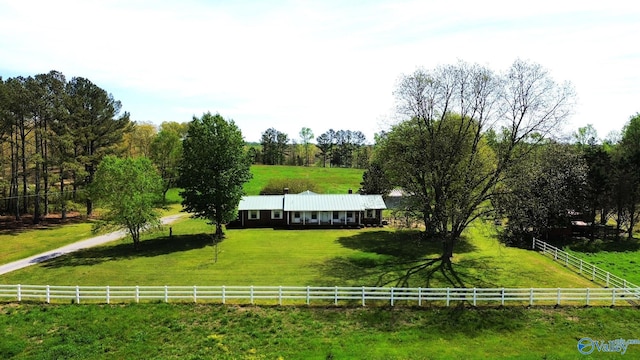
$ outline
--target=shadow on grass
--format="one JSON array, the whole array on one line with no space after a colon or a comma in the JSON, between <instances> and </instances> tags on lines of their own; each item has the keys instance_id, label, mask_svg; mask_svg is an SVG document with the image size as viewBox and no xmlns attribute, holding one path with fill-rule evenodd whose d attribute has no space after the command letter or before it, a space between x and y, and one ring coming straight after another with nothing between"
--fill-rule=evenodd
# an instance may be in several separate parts
<instances>
[{"instance_id":1,"label":"shadow on grass","mask_svg":"<svg viewBox=\"0 0 640 360\"><path fill-rule=\"evenodd\" d=\"M24 232L31 231L53 230L68 225L83 223L91 220L86 220L86 217L79 215L70 215L67 219L63 220L59 217L55 217L53 216L45 218L38 224L33 224L32 215L24 215L18 222L12 217L4 216L0 217L0 235L9 235L16 236Z\"/></svg>"},{"instance_id":2,"label":"shadow on grass","mask_svg":"<svg viewBox=\"0 0 640 360\"><path fill-rule=\"evenodd\" d=\"M473 338L491 332L501 333L515 331L529 325L531 318L531 310L524 308L513 307L503 308L472 308L459 305L451 307L389 308L384 307L367 309L367 311L356 310L352 311L359 316L349 316L352 321L358 321L360 328L373 329L384 332L411 331L420 331L426 338L431 334L437 338L454 339L462 335ZM320 321L330 321L334 317L337 324L343 316L344 309L336 310L329 309L316 313ZM416 312L426 311L430 316L419 316Z\"/></svg>"},{"instance_id":3,"label":"shadow on grass","mask_svg":"<svg viewBox=\"0 0 640 360\"><path fill-rule=\"evenodd\" d=\"M442 251L442 241L432 239L424 239L420 231L371 231L337 239L338 243L347 248L357 250L359 253L346 257L339 257L328 260L318 266L320 274L319 281L326 281L331 278L335 283L348 284L354 286L385 286L389 285L398 286L409 283L418 286L426 286L433 275L433 269L439 262L430 267L418 268L421 264L440 258ZM456 253L468 253L477 249L462 237L456 248ZM463 279L468 278L472 280L472 276L462 276Z\"/></svg>"},{"instance_id":4,"label":"shadow on grass","mask_svg":"<svg viewBox=\"0 0 640 360\"><path fill-rule=\"evenodd\" d=\"M42 266L49 268L57 268L73 266L77 266L96 265L107 261L159 256L183 251L187 251L195 249L200 249L213 244L210 234L203 234L175 235L171 237L167 236L141 241L139 251L135 250L132 243L122 243L114 245L101 246L82 250L72 253L44 262Z\"/></svg>"}]
</instances>

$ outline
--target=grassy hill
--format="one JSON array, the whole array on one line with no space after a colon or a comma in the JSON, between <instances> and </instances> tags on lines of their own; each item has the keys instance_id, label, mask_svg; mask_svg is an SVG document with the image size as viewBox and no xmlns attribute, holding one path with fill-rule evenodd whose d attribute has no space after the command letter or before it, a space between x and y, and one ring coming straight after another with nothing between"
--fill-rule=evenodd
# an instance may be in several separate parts
<instances>
[{"instance_id":1,"label":"grassy hill","mask_svg":"<svg viewBox=\"0 0 640 360\"><path fill-rule=\"evenodd\" d=\"M254 178L244 186L245 192L249 195L258 195L263 187L267 184L270 179L309 179L317 184L320 193L347 193L350 188L355 192L360 186L364 170L360 169L343 168L286 166L254 165L250 168Z\"/></svg>"}]
</instances>

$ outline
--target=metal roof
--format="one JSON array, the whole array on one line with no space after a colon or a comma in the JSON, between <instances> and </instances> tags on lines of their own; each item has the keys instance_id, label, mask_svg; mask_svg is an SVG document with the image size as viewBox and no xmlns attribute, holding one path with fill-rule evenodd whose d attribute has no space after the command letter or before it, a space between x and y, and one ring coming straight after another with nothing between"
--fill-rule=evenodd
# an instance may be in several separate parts
<instances>
[{"instance_id":1,"label":"metal roof","mask_svg":"<svg viewBox=\"0 0 640 360\"><path fill-rule=\"evenodd\" d=\"M284 195L262 195L258 196L246 196L242 198L239 204L239 210L278 210L283 209Z\"/></svg>"},{"instance_id":2,"label":"metal roof","mask_svg":"<svg viewBox=\"0 0 640 360\"><path fill-rule=\"evenodd\" d=\"M371 195L365 196L357 194L318 194L316 195L285 195L284 208L285 211L361 211L369 209L385 209L386 207L380 195ZM374 197L378 197L379 201L375 200Z\"/></svg>"},{"instance_id":3,"label":"metal roof","mask_svg":"<svg viewBox=\"0 0 640 360\"><path fill-rule=\"evenodd\" d=\"M282 209L285 211L362 211L370 209L387 209L381 195L340 194L315 194L306 192L301 194L270 195L250 196L246 196L241 199L239 206L239 210L275 210Z\"/></svg>"}]
</instances>

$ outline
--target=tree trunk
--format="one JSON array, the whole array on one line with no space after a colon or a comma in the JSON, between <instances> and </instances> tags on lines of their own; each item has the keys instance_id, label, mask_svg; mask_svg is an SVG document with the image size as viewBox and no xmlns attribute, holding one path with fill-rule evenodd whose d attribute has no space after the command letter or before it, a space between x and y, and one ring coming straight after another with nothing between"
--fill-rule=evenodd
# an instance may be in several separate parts
<instances>
[{"instance_id":1,"label":"tree trunk","mask_svg":"<svg viewBox=\"0 0 640 360\"><path fill-rule=\"evenodd\" d=\"M222 224L220 222L216 222L216 230L215 235L216 239L221 239L224 237L224 233L222 228Z\"/></svg>"},{"instance_id":2,"label":"tree trunk","mask_svg":"<svg viewBox=\"0 0 640 360\"><path fill-rule=\"evenodd\" d=\"M66 202L64 191L64 169L62 166L60 169L60 197L61 217L61 221L65 221L67 217Z\"/></svg>"}]
</instances>

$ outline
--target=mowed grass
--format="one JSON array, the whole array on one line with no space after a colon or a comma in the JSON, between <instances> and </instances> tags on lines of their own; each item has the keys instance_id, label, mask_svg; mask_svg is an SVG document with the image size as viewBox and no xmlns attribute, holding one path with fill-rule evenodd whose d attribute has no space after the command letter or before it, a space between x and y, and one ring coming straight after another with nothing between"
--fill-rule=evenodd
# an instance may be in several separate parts
<instances>
[{"instance_id":1,"label":"mowed grass","mask_svg":"<svg viewBox=\"0 0 640 360\"><path fill-rule=\"evenodd\" d=\"M635 339L640 331L640 311L628 308L501 308L470 309L466 308L401 308L267 307L178 304L157 303L121 305L62 305L0 304L0 357L16 359L339 359L576 359L585 357L577 351L577 341L586 336L596 340ZM630 345L623 357L619 352L601 353L594 351L593 358L640 358L640 345Z\"/></svg>"},{"instance_id":2,"label":"mowed grass","mask_svg":"<svg viewBox=\"0 0 640 360\"><path fill-rule=\"evenodd\" d=\"M82 223L70 223L59 226L43 227L36 229L12 231L0 231L0 265L25 258L97 235L91 232L92 224L89 220ZM254 165L251 169L254 176L252 180L245 185L245 192L250 195L257 195L271 178L293 178L310 179L318 184L321 192L326 193L347 193L348 189L357 190L362 179L363 169L307 167ZM180 213L182 209L181 202L180 189L169 189L166 197L167 203L166 208L161 211L161 216L166 216Z\"/></svg>"},{"instance_id":3,"label":"mowed grass","mask_svg":"<svg viewBox=\"0 0 640 360\"><path fill-rule=\"evenodd\" d=\"M598 267L635 284L640 285L640 249L640 242L635 239L631 241L624 239L603 243L598 240L591 242L587 241L583 244L578 244L565 248L564 250Z\"/></svg>"},{"instance_id":4,"label":"mowed grass","mask_svg":"<svg viewBox=\"0 0 640 360\"><path fill-rule=\"evenodd\" d=\"M341 168L315 167L286 166L258 165L254 165L250 168L254 178L244 185L244 189L247 195L258 195L270 179L308 179L316 183L318 187L318 192L330 194L331 193L346 194L351 188L354 192L358 190L362 181L363 169Z\"/></svg>"},{"instance_id":5,"label":"mowed grass","mask_svg":"<svg viewBox=\"0 0 640 360\"><path fill-rule=\"evenodd\" d=\"M3 264L15 261L35 255L45 251L73 243L84 239L93 236L92 229L93 224L90 222L81 222L62 225L53 225L50 227L41 227L37 229L27 230L5 230L0 233L0 264Z\"/></svg>"},{"instance_id":6,"label":"mowed grass","mask_svg":"<svg viewBox=\"0 0 640 360\"><path fill-rule=\"evenodd\" d=\"M417 233L376 228L324 230L289 230L255 229L228 230L226 239L219 243L217 261L211 235L212 227L202 220L184 219L172 226L173 237L169 237L169 229L145 236L140 252L134 251L131 241L125 238L110 244L74 253L5 275L0 280L6 284L106 285L180 285L357 286L395 286L398 278L405 274L413 261L439 256L440 243L420 240ZM467 287L596 287L594 284L535 252L502 246L491 234L491 225L481 224L471 230L454 259L455 269ZM409 286L451 287L438 271L428 284L422 272L410 277Z\"/></svg>"}]
</instances>

